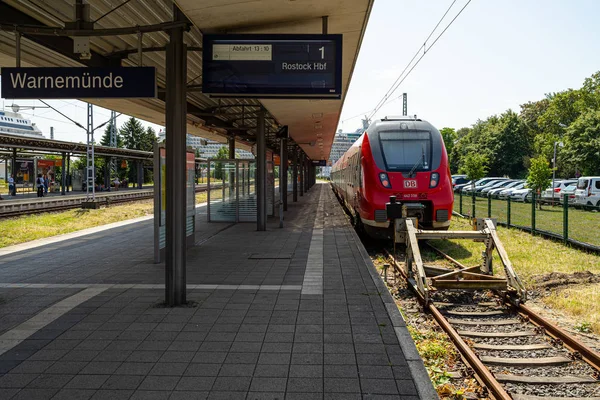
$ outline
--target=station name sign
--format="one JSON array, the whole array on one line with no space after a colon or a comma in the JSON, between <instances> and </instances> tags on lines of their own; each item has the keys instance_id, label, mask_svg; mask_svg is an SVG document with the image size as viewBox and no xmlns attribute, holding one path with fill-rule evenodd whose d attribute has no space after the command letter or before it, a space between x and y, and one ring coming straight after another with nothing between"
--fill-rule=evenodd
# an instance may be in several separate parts
<instances>
[{"instance_id":1,"label":"station name sign","mask_svg":"<svg viewBox=\"0 0 600 400\"><path fill-rule=\"evenodd\" d=\"M340 99L342 79L342 35L286 34L228 34L210 35L203 35L203 77L202 92L215 97L291 98L307 98Z\"/></svg>"},{"instance_id":2,"label":"station name sign","mask_svg":"<svg viewBox=\"0 0 600 400\"><path fill-rule=\"evenodd\" d=\"M327 164L327 160L311 160L311 164L314 166L326 166Z\"/></svg>"},{"instance_id":3,"label":"station name sign","mask_svg":"<svg viewBox=\"0 0 600 400\"><path fill-rule=\"evenodd\" d=\"M156 97L156 71L154 67L112 67L108 68L84 67L47 67L23 68L1 67L2 83L1 92L2 98L27 99L119 98L141 98Z\"/></svg>"}]
</instances>

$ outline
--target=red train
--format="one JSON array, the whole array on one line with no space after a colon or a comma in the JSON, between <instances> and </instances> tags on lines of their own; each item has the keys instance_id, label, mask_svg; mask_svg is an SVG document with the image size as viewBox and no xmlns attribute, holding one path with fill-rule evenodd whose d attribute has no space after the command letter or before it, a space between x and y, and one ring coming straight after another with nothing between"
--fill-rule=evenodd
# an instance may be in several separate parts
<instances>
[{"instance_id":1,"label":"red train","mask_svg":"<svg viewBox=\"0 0 600 400\"><path fill-rule=\"evenodd\" d=\"M331 179L335 191L353 215L353 222L358 230L364 230L370 236L377 238L392 238L393 228L387 218L386 207L390 196L396 196L397 202L406 203L409 207L409 216L417 217L419 226L424 228L445 230L449 228L453 205L453 192L447 154L441 134L436 128L429 123L420 119L405 117L387 118L375 121L369 127L345 154L332 166Z\"/></svg>"}]
</instances>

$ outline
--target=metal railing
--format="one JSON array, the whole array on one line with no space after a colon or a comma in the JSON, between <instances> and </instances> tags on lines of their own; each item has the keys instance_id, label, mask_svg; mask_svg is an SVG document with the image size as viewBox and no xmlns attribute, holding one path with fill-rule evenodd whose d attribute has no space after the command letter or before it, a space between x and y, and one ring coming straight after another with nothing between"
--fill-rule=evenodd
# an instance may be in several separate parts
<instances>
[{"instance_id":1,"label":"metal railing","mask_svg":"<svg viewBox=\"0 0 600 400\"><path fill-rule=\"evenodd\" d=\"M459 192L455 193L454 212L468 218L484 217L495 218L499 225L519 229L537 235L561 241L566 244L589 251L600 253L600 207L592 205L581 205L570 202L569 195L565 194L553 201L541 198L533 192L526 196L523 201L515 201L509 196L505 199L498 199L474 193L465 194Z\"/></svg>"}]
</instances>

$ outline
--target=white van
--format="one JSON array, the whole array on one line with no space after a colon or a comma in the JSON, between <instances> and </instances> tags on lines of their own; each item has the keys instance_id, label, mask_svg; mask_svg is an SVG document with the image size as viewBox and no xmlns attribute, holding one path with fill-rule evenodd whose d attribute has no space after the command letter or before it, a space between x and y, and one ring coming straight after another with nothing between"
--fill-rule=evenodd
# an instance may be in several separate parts
<instances>
[{"instance_id":1,"label":"white van","mask_svg":"<svg viewBox=\"0 0 600 400\"><path fill-rule=\"evenodd\" d=\"M600 177L596 176L597 177L582 177L578 179L577 188L575 192L575 199L573 203L580 206L595 206L600 207Z\"/></svg>"}]
</instances>

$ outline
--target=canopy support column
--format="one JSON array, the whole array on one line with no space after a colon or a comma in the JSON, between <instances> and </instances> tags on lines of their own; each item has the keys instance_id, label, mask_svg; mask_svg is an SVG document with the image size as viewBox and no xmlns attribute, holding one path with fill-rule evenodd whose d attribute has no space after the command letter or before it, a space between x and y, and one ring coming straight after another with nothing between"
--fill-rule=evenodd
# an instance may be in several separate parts
<instances>
[{"instance_id":1,"label":"canopy support column","mask_svg":"<svg viewBox=\"0 0 600 400\"><path fill-rule=\"evenodd\" d=\"M173 28L169 33L170 41L167 46L166 61L166 129L169 134L166 137L166 219L165 284L165 303L170 306L186 304L186 134L186 121L187 105L186 98L187 52L183 37L183 27ZM174 6L174 19L178 18L179 10Z\"/></svg>"}]
</instances>

